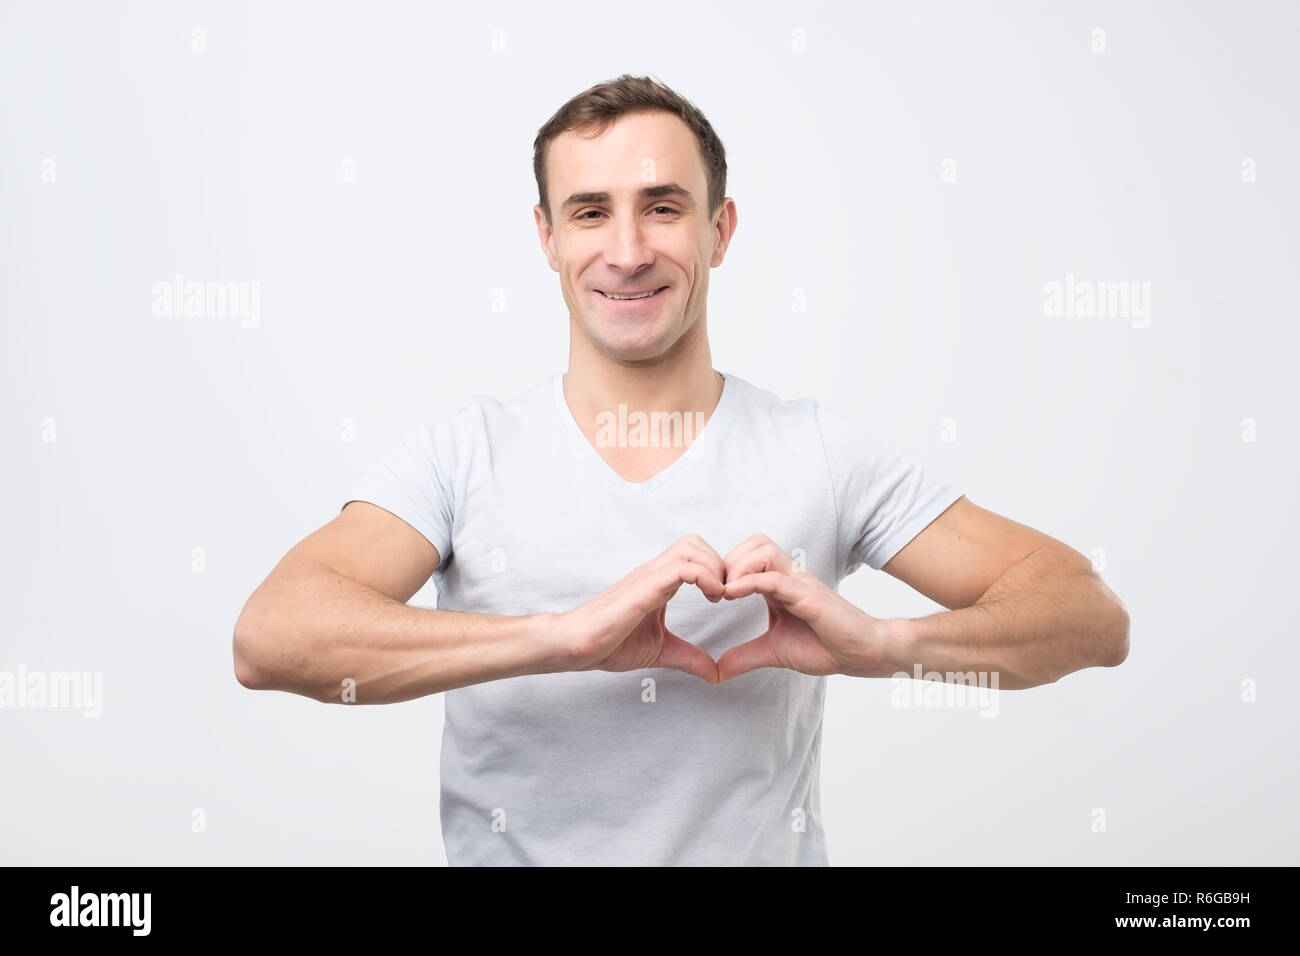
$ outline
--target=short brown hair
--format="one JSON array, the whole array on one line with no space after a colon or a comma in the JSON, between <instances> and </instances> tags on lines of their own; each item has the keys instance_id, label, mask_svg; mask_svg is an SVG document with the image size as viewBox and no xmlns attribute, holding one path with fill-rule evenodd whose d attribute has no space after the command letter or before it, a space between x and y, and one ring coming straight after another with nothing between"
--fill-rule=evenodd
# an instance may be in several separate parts
<instances>
[{"instance_id":1,"label":"short brown hair","mask_svg":"<svg viewBox=\"0 0 1300 956\"><path fill-rule=\"evenodd\" d=\"M665 85L650 77L639 77L623 74L617 78L592 87L569 100L541 127L535 140L533 162L540 203L549 225L552 221L546 184L545 167L547 149L551 141L565 131L593 129L597 135L622 115L662 109L681 118L696 136L706 172L709 214L715 213L726 195L726 160L724 146L704 114L693 104Z\"/></svg>"}]
</instances>

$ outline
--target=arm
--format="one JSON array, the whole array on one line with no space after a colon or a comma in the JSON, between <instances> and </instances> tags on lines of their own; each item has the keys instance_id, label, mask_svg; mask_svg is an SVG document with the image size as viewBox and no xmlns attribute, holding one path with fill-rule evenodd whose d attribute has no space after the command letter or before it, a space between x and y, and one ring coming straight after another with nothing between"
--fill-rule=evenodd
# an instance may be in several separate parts
<instances>
[{"instance_id":1,"label":"arm","mask_svg":"<svg viewBox=\"0 0 1300 956\"><path fill-rule=\"evenodd\" d=\"M951 610L916 619L881 621L890 671L912 673L919 663L922 672L997 672L1002 689L1024 688L1053 682L1068 673L1091 666L1116 666L1126 659L1129 647L1129 616L1126 608L1081 554L1049 536L977 506L963 496L883 566L883 570Z\"/></svg>"},{"instance_id":2,"label":"arm","mask_svg":"<svg viewBox=\"0 0 1300 956\"><path fill-rule=\"evenodd\" d=\"M974 505L962 496L883 566L883 570L951 610L916 619L876 619L852 604L810 572L793 569L791 558L761 533L746 540L724 559L725 597L735 599L761 592L769 604L769 629L762 635L728 650L718 662L719 678L723 682L760 667L785 667L809 674L878 677L937 673L946 681L949 674L996 673L999 689L1020 689L1053 682L1073 671L1092 666L1117 666L1127 657L1129 642L1129 617L1126 608L1093 570L1085 557L1055 539Z\"/></svg>"},{"instance_id":3,"label":"arm","mask_svg":"<svg viewBox=\"0 0 1300 956\"><path fill-rule=\"evenodd\" d=\"M571 656L553 639L552 615L495 616L412 607L406 605L441 561L436 548L407 523L369 502L353 501L332 520L291 549L250 597L235 625L233 645L236 678L245 688L289 691L324 702L343 703L344 679L355 680L355 703L392 703L496 678L569 669Z\"/></svg>"},{"instance_id":4,"label":"arm","mask_svg":"<svg viewBox=\"0 0 1300 956\"><path fill-rule=\"evenodd\" d=\"M236 678L249 689L289 691L327 703L344 703L344 679L354 680L354 703L393 703L473 684L521 675L586 670L624 671L649 667L676 668L715 684L718 672L711 656L666 629L664 607L684 582L697 585L712 602L722 600L722 560L699 536L689 535L582 605L565 613L504 616L408 607L407 603L441 562L436 548L407 522L366 501L352 501L336 518L292 548L249 599L236 623L233 646Z\"/></svg>"}]
</instances>

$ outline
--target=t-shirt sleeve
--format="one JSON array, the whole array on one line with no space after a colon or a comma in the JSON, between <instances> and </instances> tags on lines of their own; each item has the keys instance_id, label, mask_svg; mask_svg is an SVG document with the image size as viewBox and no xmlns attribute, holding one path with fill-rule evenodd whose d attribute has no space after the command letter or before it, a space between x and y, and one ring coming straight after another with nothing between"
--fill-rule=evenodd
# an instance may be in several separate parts
<instances>
[{"instance_id":1,"label":"t-shirt sleeve","mask_svg":"<svg viewBox=\"0 0 1300 956\"><path fill-rule=\"evenodd\" d=\"M450 477L452 473L450 432L445 423L422 425L393 446L377 461L368 467L343 505L355 500L367 501L390 512L420 532L437 550L441 567L450 559L454 496Z\"/></svg>"},{"instance_id":2,"label":"t-shirt sleeve","mask_svg":"<svg viewBox=\"0 0 1300 956\"><path fill-rule=\"evenodd\" d=\"M818 405L817 414L838 515L838 553L842 558L842 573L850 574L864 563L877 571L964 493L952 477L886 439Z\"/></svg>"}]
</instances>

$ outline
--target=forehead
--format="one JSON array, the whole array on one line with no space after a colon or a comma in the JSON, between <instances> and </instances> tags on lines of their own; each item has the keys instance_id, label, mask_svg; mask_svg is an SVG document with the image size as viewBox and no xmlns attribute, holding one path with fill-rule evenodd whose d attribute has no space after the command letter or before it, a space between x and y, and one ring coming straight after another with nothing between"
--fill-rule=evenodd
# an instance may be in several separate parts
<instances>
[{"instance_id":1,"label":"forehead","mask_svg":"<svg viewBox=\"0 0 1300 956\"><path fill-rule=\"evenodd\" d=\"M590 130L563 132L550 143L547 155L548 188L557 201L574 191L633 191L653 182L678 182L703 199L706 189L706 177L696 137L679 117L661 110L622 115L597 135Z\"/></svg>"}]
</instances>

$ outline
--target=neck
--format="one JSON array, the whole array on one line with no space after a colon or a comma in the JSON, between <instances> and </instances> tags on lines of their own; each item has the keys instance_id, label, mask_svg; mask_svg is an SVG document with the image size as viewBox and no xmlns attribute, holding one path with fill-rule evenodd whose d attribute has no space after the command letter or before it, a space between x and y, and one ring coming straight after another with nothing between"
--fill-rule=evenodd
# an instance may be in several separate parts
<instances>
[{"instance_id":1,"label":"neck","mask_svg":"<svg viewBox=\"0 0 1300 956\"><path fill-rule=\"evenodd\" d=\"M599 414L607 412L617 414L619 405L626 405L628 412L677 412L694 416L700 412L706 422L715 410L723 390L723 376L712 368L711 355L701 319L668 354L653 362L632 363L614 360L594 347L586 337L575 330L571 336L569 367L563 379L564 396L576 420L589 439L597 432Z\"/></svg>"}]
</instances>

